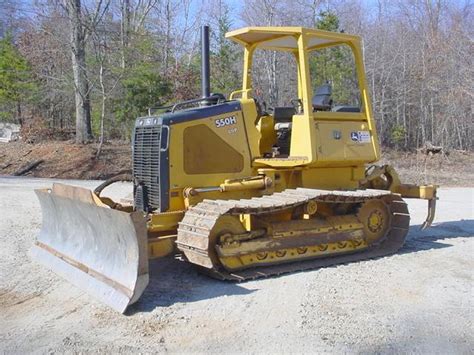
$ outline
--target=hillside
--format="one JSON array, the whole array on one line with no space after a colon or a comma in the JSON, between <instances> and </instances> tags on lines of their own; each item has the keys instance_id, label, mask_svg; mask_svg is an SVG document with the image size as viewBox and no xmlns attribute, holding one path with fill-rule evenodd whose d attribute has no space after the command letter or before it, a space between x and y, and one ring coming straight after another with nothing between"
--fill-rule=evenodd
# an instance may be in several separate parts
<instances>
[{"instance_id":1,"label":"hillside","mask_svg":"<svg viewBox=\"0 0 474 355\"><path fill-rule=\"evenodd\" d=\"M114 141L104 144L100 156L96 160L97 144L77 145L70 141L46 141L38 144L29 144L22 142L15 142L0 144L0 175L11 175L32 163L39 160L45 160L37 167L24 175L29 176L51 178L78 179L106 179L119 173L131 171L131 149L129 143ZM448 155L439 155L429 156L419 153L414 153L391 151L384 151L381 163L395 165L404 182L417 183L434 183L444 186L474 186L474 153L453 151Z\"/></svg>"},{"instance_id":2,"label":"hillside","mask_svg":"<svg viewBox=\"0 0 474 355\"><path fill-rule=\"evenodd\" d=\"M96 160L97 144L79 145L66 141L47 141L36 144L29 144L19 141L15 142L0 144L0 175L11 175L30 164L39 160L44 160L39 166L24 175L36 177L71 179L94 179L103 180L122 172L131 171L131 149L129 143L117 142L112 142L103 145L100 155Z\"/></svg>"}]
</instances>

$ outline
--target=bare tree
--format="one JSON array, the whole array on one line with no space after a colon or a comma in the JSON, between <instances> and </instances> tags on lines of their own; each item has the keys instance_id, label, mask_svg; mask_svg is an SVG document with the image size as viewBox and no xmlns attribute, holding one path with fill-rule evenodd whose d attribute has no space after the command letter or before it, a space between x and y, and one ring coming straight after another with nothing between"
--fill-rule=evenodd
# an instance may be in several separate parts
<instances>
[{"instance_id":1,"label":"bare tree","mask_svg":"<svg viewBox=\"0 0 474 355\"><path fill-rule=\"evenodd\" d=\"M82 144L86 143L92 138L91 117L91 107L89 81L87 75L86 52L86 40L92 30L101 19L108 7L109 3L102 0L97 1L95 11L91 14L87 14L88 11L82 7L81 0L63 0L63 5L66 11L68 17L70 28L70 42L72 66L74 77L76 113L76 143Z\"/></svg>"},{"instance_id":2,"label":"bare tree","mask_svg":"<svg viewBox=\"0 0 474 355\"><path fill-rule=\"evenodd\" d=\"M27 119L40 118L43 127L71 130L75 110L77 119L77 142L86 142L91 136L91 126L98 128L91 120L91 104L97 107L104 124L101 137L129 137L132 119L151 96L162 103L194 97L199 91L197 66L199 53L199 25L208 22L217 30L225 6L233 5L227 20L233 26L317 26L324 13L336 14L341 29L362 36L367 78L382 145L406 149L418 148L428 142L448 148L474 150L473 93L474 81L472 0L380 0L365 2L355 0L244 0L243 5L225 0L75 0L34 0L32 7L14 0L0 0L0 27L9 28L12 18L16 45L31 67L40 92L35 101L22 103ZM286 104L297 95L293 89L296 85L294 58L277 53L258 51L254 55L253 77L254 87L270 106ZM221 61L212 67L240 79L241 62L233 59L230 66ZM227 75L218 75L214 86L227 87L230 81ZM228 47L231 58L240 57L239 49ZM220 43L211 49L218 55ZM167 90L152 90L161 85ZM93 49L97 52L95 57L88 52ZM109 1L113 10L108 11ZM69 26L72 31L63 31Z\"/></svg>"},{"instance_id":3,"label":"bare tree","mask_svg":"<svg viewBox=\"0 0 474 355\"><path fill-rule=\"evenodd\" d=\"M122 69L126 68L127 61L126 59L127 51L129 43L130 29L130 15L131 11L130 6L130 0L123 0L120 2L121 18L120 27L121 33L120 31L121 37L121 65Z\"/></svg>"}]
</instances>

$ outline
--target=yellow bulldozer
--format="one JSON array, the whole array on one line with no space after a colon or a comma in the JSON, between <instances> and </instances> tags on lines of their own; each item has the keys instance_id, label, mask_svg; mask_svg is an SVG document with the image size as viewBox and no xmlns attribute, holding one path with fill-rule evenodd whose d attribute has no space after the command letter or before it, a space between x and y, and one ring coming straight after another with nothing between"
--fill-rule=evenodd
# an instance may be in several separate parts
<instances>
[{"instance_id":1,"label":"yellow bulldozer","mask_svg":"<svg viewBox=\"0 0 474 355\"><path fill-rule=\"evenodd\" d=\"M428 200L428 215L422 227L427 228L433 221L436 201L436 185L402 185L393 167L373 165L381 156L364 69L361 40L358 36L299 27L247 27L227 33L226 37L243 46L244 59L242 89L225 96L210 93L209 66L209 29L205 25L202 30L202 98L179 103L158 114L149 114L136 120L132 140L133 167L131 176L116 176L93 190L53 183L52 189L36 190L43 216L42 228L33 248L34 257L71 282L120 312L138 300L149 282L148 260L177 254L211 276L219 279L240 281L384 256L396 252L403 244L409 228L410 216L404 197ZM288 105L267 109L252 91L252 65L255 51L261 49L287 53L293 57L296 65L297 96ZM359 105L333 105L330 82L314 89L310 73L310 55L321 50L342 45L352 53ZM133 200L128 203L114 201L100 194L105 187L119 180L133 181Z\"/></svg>"}]
</instances>

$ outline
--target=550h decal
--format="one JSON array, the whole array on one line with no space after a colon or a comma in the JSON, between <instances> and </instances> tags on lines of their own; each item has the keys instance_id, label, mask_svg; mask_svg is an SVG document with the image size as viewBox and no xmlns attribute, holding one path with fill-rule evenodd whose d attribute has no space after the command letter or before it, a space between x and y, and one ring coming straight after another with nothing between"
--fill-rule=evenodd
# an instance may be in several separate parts
<instances>
[{"instance_id":1,"label":"550h decal","mask_svg":"<svg viewBox=\"0 0 474 355\"><path fill-rule=\"evenodd\" d=\"M218 119L215 120L215 124L217 128L225 127L226 126L236 124L236 117L234 116L229 116L231 117L227 117Z\"/></svg>"}]
</instances>

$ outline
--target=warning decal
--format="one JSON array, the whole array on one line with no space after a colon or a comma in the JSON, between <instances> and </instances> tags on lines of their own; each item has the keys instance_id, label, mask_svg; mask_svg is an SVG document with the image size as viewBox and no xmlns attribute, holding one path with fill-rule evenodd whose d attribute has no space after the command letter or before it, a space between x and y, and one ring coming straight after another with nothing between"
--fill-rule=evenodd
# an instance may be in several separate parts
<instances>
[{"instance_id":1,"label":"warning decal","mask_svg":"<svg viewBox=\"0 0 474 355\"><path fill-rule=\"evenodd\" d=\"M370 131L352 131L351 134L351 139L353 142L362 143L370 143L371 141Z\"/></svg>"}]
</instances>

